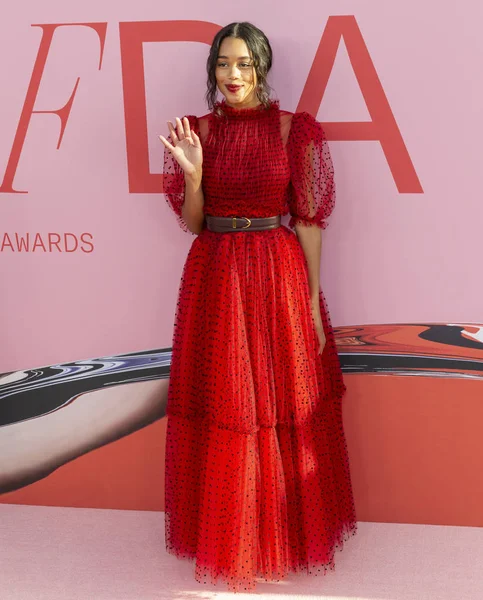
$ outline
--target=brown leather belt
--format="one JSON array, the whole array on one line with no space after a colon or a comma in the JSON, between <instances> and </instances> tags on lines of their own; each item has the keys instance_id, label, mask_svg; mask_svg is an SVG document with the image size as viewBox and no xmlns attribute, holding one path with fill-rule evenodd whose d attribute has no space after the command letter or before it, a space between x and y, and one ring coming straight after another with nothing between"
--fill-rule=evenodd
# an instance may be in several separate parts
<instances>
[{"instance_id":1,"label":"brown leather belt","mask_svg":"<svg viewBox=\"0 0 483 600\"><path fill-rule=\"evenodd\" d=\"M207 215L205 215L207 227L210 231L221 232L230 232L253 231L267 230L274 229L280 226L281 222L281 216L277 215L272 217L259 218L233 217L222 217Z\"/></svg>"}]
</instances>

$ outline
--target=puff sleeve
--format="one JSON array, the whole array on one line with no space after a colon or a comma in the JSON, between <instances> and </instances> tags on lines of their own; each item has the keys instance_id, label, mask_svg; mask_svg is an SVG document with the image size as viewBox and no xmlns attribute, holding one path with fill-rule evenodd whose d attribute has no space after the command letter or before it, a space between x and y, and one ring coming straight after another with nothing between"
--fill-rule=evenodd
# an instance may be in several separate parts
<instances>
[{"instance_id":1,"label":"puff sleeve","mask_svg":"<svg viewBox=\"0 0 483 600\"><path fill-rule=\"evenodd\" d=\"M163 190L168 204L175 214L178 222L183 231L190 232L182 216L181 210L184 202L185 183L183 171L178 163L174 158L166 147L164 147L163 182ZM191 128L199 136L199 126L198 117L191 115L187 115ZM170 135L166 137L171 144L173 142Z\"/></svg>"},{"instance_id":2,"label":"puff sleeve","mask_svg":"<svg viewBox=\"0 0 483 600\"><path fill-rule=\"evenodd\" d=\"M288 206L291 217L289 225L293 230L298 223L323 228L327 228L327 219L333 211L335 200L334 170L326 137L322 127L313 116L306 112L293 114L287 145L287 152L290 166L291 178L288 194Z\"/></svg>"}]
</instances>

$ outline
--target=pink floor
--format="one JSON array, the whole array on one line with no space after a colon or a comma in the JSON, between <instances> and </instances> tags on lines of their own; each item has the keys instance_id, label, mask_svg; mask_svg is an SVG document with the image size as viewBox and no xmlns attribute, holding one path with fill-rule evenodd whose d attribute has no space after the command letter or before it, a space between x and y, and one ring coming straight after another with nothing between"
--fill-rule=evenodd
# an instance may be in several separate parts
<instances>
[{"instance_id":1,"label":"pink floor","mask_svg":"<svg viewBox=\"0 0 483 600\"><path fill-rule=\"evenodd\" d=\"M163 513L77 509L0 505L0 600L139 600L216 599L236 598L240 600L261 596L265 599L280 598L287 600L315 598L333 600L483 600L483 528L408 525L359 522L359 531L336 556L336 569L323 577L292 576L284 582L271 584L260 583L255 593L232 594L221 588L202 586L193 580L193 564L169 556L164 552Z\"/></svg>"}]
</instances>

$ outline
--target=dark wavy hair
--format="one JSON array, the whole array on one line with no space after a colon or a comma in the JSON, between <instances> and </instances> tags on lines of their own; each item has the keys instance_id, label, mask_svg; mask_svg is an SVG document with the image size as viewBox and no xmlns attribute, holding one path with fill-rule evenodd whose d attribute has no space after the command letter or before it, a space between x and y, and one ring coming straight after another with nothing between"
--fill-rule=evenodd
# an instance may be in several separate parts
<instances>
[{"instance_id":1,"label":"dark wavy hair","mask_svg":"<svg viewBox=\"0 0 483 600\"><path fill-rule=\"evenodd\" d=\"M220 46L225 38L230 37L241 39L245 42L252 58L257 80L256 90L256 94L261 103L267 107L270 105L270 96L271 88L267 81L267 76L272 64L272 50L268 39L262 31L249 22L236 22L223 27L215 36L212 43L207 61L207 90L205 96L209 109L213 110L216 102L217 90L216 76L215 73Z\"/></svg>"}]
</instances>

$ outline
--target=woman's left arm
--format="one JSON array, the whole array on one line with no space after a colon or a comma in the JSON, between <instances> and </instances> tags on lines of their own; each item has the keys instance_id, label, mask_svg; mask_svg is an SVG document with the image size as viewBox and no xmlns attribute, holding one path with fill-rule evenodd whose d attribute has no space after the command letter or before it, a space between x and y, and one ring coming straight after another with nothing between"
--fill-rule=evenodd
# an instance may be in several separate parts
<instances>
[{"instance_id":1,"label":"woman's left arm","mask_svg":"<svg viewBox=\"0 0 483 600\"><path fill-rule=\"evenodd\" d=\"M322 237L320 228L315 226L306 226L302 224L295 224L295 231L304 253L307 262L310 293L311 299L318 302L319 298L320 274Z\"/></svg>"},{"instance_id":2,"label":"woman's left arm","mask_svg":"<svg viewBox=\"0 0 483 600\"><path fill-rule=\"evenodd\" d=\"M314 226L307 226L299 223L294 226L296 234L304 253L307 265L310 296L312 312L319 342L319 354L321 354L324 348L326 339L321 316L319 292L320 290L320 269L321 261L322 231L320 227Z\"/></svg>"},{"instance_id":3,"label":"woman's left arm","mask_svg":"<svg viewBox=\"0 0 483 600\"><path fill-rule=\"evenodd\" d=\"M304 253L307 265L311 305L320 345L319 352L321 353L325 345L325 337L320 308L320 276L322 237L320 232L327 227L327 220L334 208L335 198L334 170L325 133L314 117L306 112L293 114L287 146L287 151L291 173L291 186L288 200L291 217L289 224L295 231Z\"/></svg>"}]
</instances>

